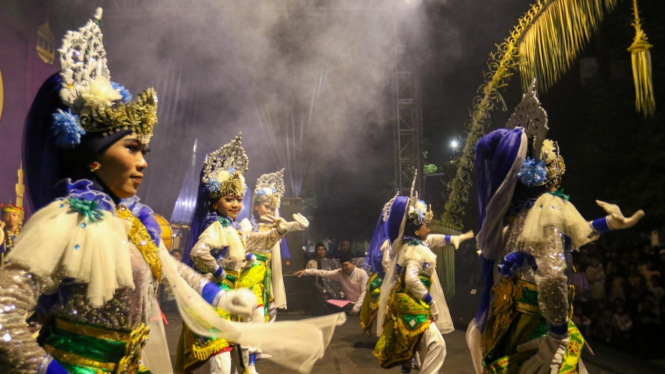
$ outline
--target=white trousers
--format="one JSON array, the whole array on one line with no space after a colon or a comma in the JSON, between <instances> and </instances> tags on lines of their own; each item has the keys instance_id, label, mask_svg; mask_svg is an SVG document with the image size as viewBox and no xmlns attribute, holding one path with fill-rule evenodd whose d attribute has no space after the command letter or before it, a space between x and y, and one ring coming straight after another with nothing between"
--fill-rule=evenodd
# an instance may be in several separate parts
<instances>
[{"instance_id":1,"label":"white trousers","mask_svg":"<svg viewBox=\"0 0 665 374\"><path fill-rule=\"evenodd\" d=\"M425 331L417 348L421 362L419 374L437 374L443 365L446 355L446 346L442 335L434 323L431 323L429 329Z\"/></svg>"},{"instance_id":2,"label":"white trousers","mask_svg":"<svg viewBox=\"0 0 665 374\"><path fill-rule=\"evenodd\" d=\"M227 352L221 353L210 358L209 362L210 364L210 374L231 374L232 368L231 351Z\"/></svg>"}]
</instances>

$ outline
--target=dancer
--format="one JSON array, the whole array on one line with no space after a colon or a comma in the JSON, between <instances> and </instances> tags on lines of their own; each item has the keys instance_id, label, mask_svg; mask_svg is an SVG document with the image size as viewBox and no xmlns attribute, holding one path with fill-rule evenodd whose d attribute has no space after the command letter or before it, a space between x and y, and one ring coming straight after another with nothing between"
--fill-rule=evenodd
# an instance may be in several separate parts
<instances>
[{"instance_id":1,"label":"dancer","mask_svg":"<svg viewBox=\"0 0 665 374\"><path fill-rule=\"evenodd\" d=\"M445 342L441 334L445 334L454 330L450 315L436 271L437 258L427 245L442 246L452 239L442 235L429 237L429 224L432 218L432 213L412 189L410 198L397 196L391 206L387 222L389 237L396 237L391 247L395 255L387 272L382 286L377 321L377 331L380 337L373 352L384 369L402 364L402 373L411 372L411 359L417 351L421 360L420 373L437 373L443 364L446 354Z\"/></svg>"},{"instance_id":2,"label":"dancer","mask_svg":"<svg viewBox=\"0 0 665 374\"><path fill-rule=\"evenodd\" d=\"M254 271L241 275L241 278L250 277L254 279L250 287L257 287L261 292L259 298L259 313L252 319L257 321L262 320L274 321L278 309L286 309L287 305L281 263L284 246L283 239L271 247L263 248L247 248L256 258L252 266ZM273 173L265 174L259 177L256 184L252 205L252 213L249 218L240 223L246 231L263 232L271 230L271 226L263 222L266 218L270 221L275 217L279 217L279 208L281 204L281 199L285 191L283 177L284 169ZM303 215L295 214L295 221L288 224L288 231L302 231L308 228L309 223ZM256 276L249 274L256 273Z\"/></svg>"},{"instance_id":3,"label":"dancer","mask_svg":"<svg viewBox=\"0 0 665 374\"><path fill-rule=\"evenodd\" d=\"M27 117L25 140L26 173L31 204L38 210L17 239L0 276L0 333L4 337L0 343L0 367L9 372L90 372L103 369L119 373L148 372L139 363L140 354L148 336L148 323L153 313L156 288L163 275L173 287L196 289L212 304L249 315L255 302L252 294L220 290L189 268L170 259L160 240L160 229L150 210L134 198L147 164L144 155L157 120L156 98L153 89L145 90L133 103L128 91L110 80L100 28L101 8L94 18L79 30L67 33L60 48L62 71L50 77L40 89ZM36 306L38 312L47 317L38 341L33 340L24 320L25 314Z\"/></svg>"},{"instance_id":4,"label":"dancer","mask_svg":"<svg viewBox=\"0 0 665 374\"><path fill-rule=\"evenodd\" d=\"M385 204L383 208L373 236L369 246L365 262L366 269L372 274L369 279L367 284L367 288L361 308L359 318L361 326L367 335L371 335L371 327L377 315L379 303L381 287L386 273L393 259L390 252L391 243L396 239L397 231L394 231L393 236L388 235L388 227L387 222L390 215L390 209L394 201L399 196L398 194ZM441 243L452 244L457 251L461 243L469 239L473 238L473 230L461 235L452 235L430 234L425 242L427 246L435 246Z\"/></svg>"},{"instance_id":5,"label":"dancer","mask_svg":"<svg viewBox=\"0 0 665 374\"><path fill-rule=\"evenodd\" d=\"M246 191L244 174L248 166L248 159L242 147L240 134L234 140L207 156L201 175L201 179L195 212L190 225L191 230L184 256L185 263L192 263L197 270L204 274L210 274L214 282L218 283L221 288L226 290L249 289L259 301L248 320L253 321L260 317L263 322L263 306L266 272L264 263L256 261L257 257L250 252L251 249L270 248L278 243L285 233L294 225L268 214L262 218L272 224L267 230L256 232L245 230L235 220L242 207L242 200ZM211 359L211 373L229 373L232 366L231 352L234 348L234 343L223 339L206 338L196 334L184 323L181 334L176 357L176 372L191 372ZM243 371L253 371L255 355L237 362ZM219 310L220 316L225 319L239 321L241 317L224 310Z\"/></svg>"},{"instance_id":6,"label":"dancer","mask_svg":"<svg viewBox=\"0 0 665 374\"><path fill-rule=\"evenodd\" d=\"M270 351L285 352L291 356L278 364L306 372L322 355L336 321L318 321L248 329L244 325L226 321L218 317L210 304L241 315L249 315L255 308L256 298L247 290L228 291L221 289L187 266L172 259L159 237L159 227L149 208L139 203L135 195L147 165L143 156L157 120L155 90L148 89L132 101L128 91L110 80L100 28L102 12L99 8L94 18L79 30L67 32L60 50L62 71L50 77L40 88L26 120L24 155L30 202L37 211L23 229L0 274L0 365L6 372L90 373L94 372L147 373L148 369L140 365L141 354L166 362L170 360L168 350L155 351L148 346L164 349L165 343L156 341L159 336L151 335L150 344L142 351L149 333L148 322L158 316L154 297L158 283L165 280L176 297L181 315L191 328L200 334L234 340ZM26 313L34 308L47 319L38 340L33 339L24 320ZM287 344L272 343L265 335L290 333L297 332Z\"/></svg>"},{"instance_id":7,"label":"dancer","mask_svg":"<svg viewBox=\"0 0 665 374\"><path fill-rule=\"evenodd\" d=\"M0 222L0 265L3 265L5 258L13 248L15 242L20 231L23 219L23 208L10 204L6 205L0 205L0 210L2 213L2 219Z\"/></svg>"},{"instance_id":8,"label":"dancer","mask_svg":"<svg viewBox=\"0 0 665 374\"><path fill-rule=\"evenodd\" d=\"M617 206L599 201L598 205L609 214L605 217L589 222L583 218L559 188L566 168L557 143L547 139L547 116L537 97L534 80L504 129L496 130L482 138L477 146L478 193L481 225L477 246L482 250L484 284L485 288L478 314L467 330L467 339L477 373L569 373L586 372L580 358L585 342L579 330L569 318L572 307L572 289L568 277L572 268L571 249L577 249L608 231L629 228L636 224L644 214L641 210L626 219Z\"/></svg>"}]
</instances>

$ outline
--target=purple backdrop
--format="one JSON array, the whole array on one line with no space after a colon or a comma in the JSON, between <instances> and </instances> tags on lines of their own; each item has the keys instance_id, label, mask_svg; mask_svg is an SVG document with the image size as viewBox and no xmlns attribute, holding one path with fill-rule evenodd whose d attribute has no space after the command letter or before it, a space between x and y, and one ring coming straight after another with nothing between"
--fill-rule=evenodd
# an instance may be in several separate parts
<instances>
[{"instance_id":1,"label":"purple backdrop","mask_svg":"<svg viewBox=\"0 0 665 374\"><path fill-rule=\"evenodd\" d=\"M4 94L3 107L0 119L0 203L15 202L16 197L15 188L17 181L17 172L21 159L21 148L25 117L32 101L42 82L58 70L59 62L49 65L43 62L38 55L36 45L38 37L37 28L47 20L47 8L42 6L47 1L32 1L10 7L0 7L0 67ZM51 29L56 38L63 33L51 25ZM26 216L31 212L26 211ZM26 209L28 204L24 202Z\"/></svg>"}]
</instances>

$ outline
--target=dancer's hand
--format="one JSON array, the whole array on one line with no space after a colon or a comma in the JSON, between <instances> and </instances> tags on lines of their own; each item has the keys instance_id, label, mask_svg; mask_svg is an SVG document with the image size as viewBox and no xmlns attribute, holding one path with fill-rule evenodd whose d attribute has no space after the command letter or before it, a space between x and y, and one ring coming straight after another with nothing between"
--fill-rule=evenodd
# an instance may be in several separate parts
<instances>
[{"instance_id":1,"label":"dancer's hand","mask_svg":"<svg viewBox=\"0 0 665 374\"><path fill-rule=\"evenodd\" d=\"M432 319L435 323L437 321L439 317L439 313L437 305L435 301L431 301L430 305L429 303L430 312Z\"/></svg>"},{"instance_id":2,"label":"dancer's hand","mask_svg":"<svg viewBox=\"0 0 665 374\"><path fill-rule=\"evenodd\" d=\"M518 346L517 349L518 352L523 352L538 349L535 355L525 362L519 372L519 374L557 374L563 361L563 359L569 339L568 337L562 338L555 337L548 333L546 336L534 339Z\"/></svg>"},{"instance_id":3,"label":"dancer's hand","mask_svg":"<svg viewBox=\"0 0 665 374\"><path fill-rule=\"evenodd\" d=\"M297 271L293 274L299 277L302 277L304 274L305 276L306 270L301 270Z\"/></svg>"},{"instance_id":4,"label":"dancer's hand","mask_svg":"<svg viewBox=\"0 0 665 374\"><path fill-rule=\"evenodd\" d=\"M248 289L242 288L235 290L230 290L223 294L215 306L232 314L244 317L249 317L257 307L257 299L255 294Z\"/></svg>"},{"instance_id":5,"label":"dancer's hand","mask_svg":"<svg viewBox=\"0 0 665 374\"><path fill-rule=\"evenodd\" d=\"M474 232L471 230L463 234L454 236L451 237L451 243L454 247L456 251L458 249L460 244L465 241L474 238Z\"/></svg>"},{"instance_id":6,"label":"dancer's hand","mask_svg":"<svg viewBox=\"0 0 665 374\"><path fill-rule=\"evenodd\" d=\"M602 201L596 200L596 203L608 213L607 222L608 225L611 230L627 229L635 225L643 218L645 214L643 210L639 210L630 217L626 218L622 213L620 209L617 205L607 203Z\"/></svg>"},{"instance_id":7,"label":"dancer's hand","mask_svg":"<svg viewBox=\"0 0 665 374\"><path fill-rule=\"evenodd\" d=\"M291 222L293 228L297 230L302 231L306 230L309 226L309 222L306 217L299 213L293 215L293 220L294 218L295 222Z\"/></svg>"},{"instance_id":8,"label":"dancer's hand","mask_svg":"<svg viewBox=\"0 0 665 374\"><path fill-rule=\"evenodd\" d=\"M263 216L262 215L261 219L266 222L272 225L274 229L275 229L282 234L287 232L289 228L287 221L280 217L276 217L272 215L267 214Z\"/></svg>"}]
</instances>

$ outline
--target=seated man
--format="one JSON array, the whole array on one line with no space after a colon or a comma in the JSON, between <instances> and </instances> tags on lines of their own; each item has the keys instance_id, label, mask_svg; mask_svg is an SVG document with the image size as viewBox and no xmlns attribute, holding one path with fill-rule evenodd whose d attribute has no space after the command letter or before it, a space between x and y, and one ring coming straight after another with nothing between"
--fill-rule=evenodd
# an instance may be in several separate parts
<instances>
[{"instance_id":1,"label":"seated man","mask_svg":"<svg viewBox=\"0 0 665 374\"><path fill-rule=\"evenodd\" d=\"M341 269L326 271L328 270L308 269L299 271L294 274L300 277L303 275L314 276L338 281L341 285L344 292L345 299L352 302L352 307L349 314L354 315L358 315L366 290L366 284L368 280L368 274L362 269L358 268L353 264L350 252L341 252L340 259Z\"/></svg>"}]
</instances>

